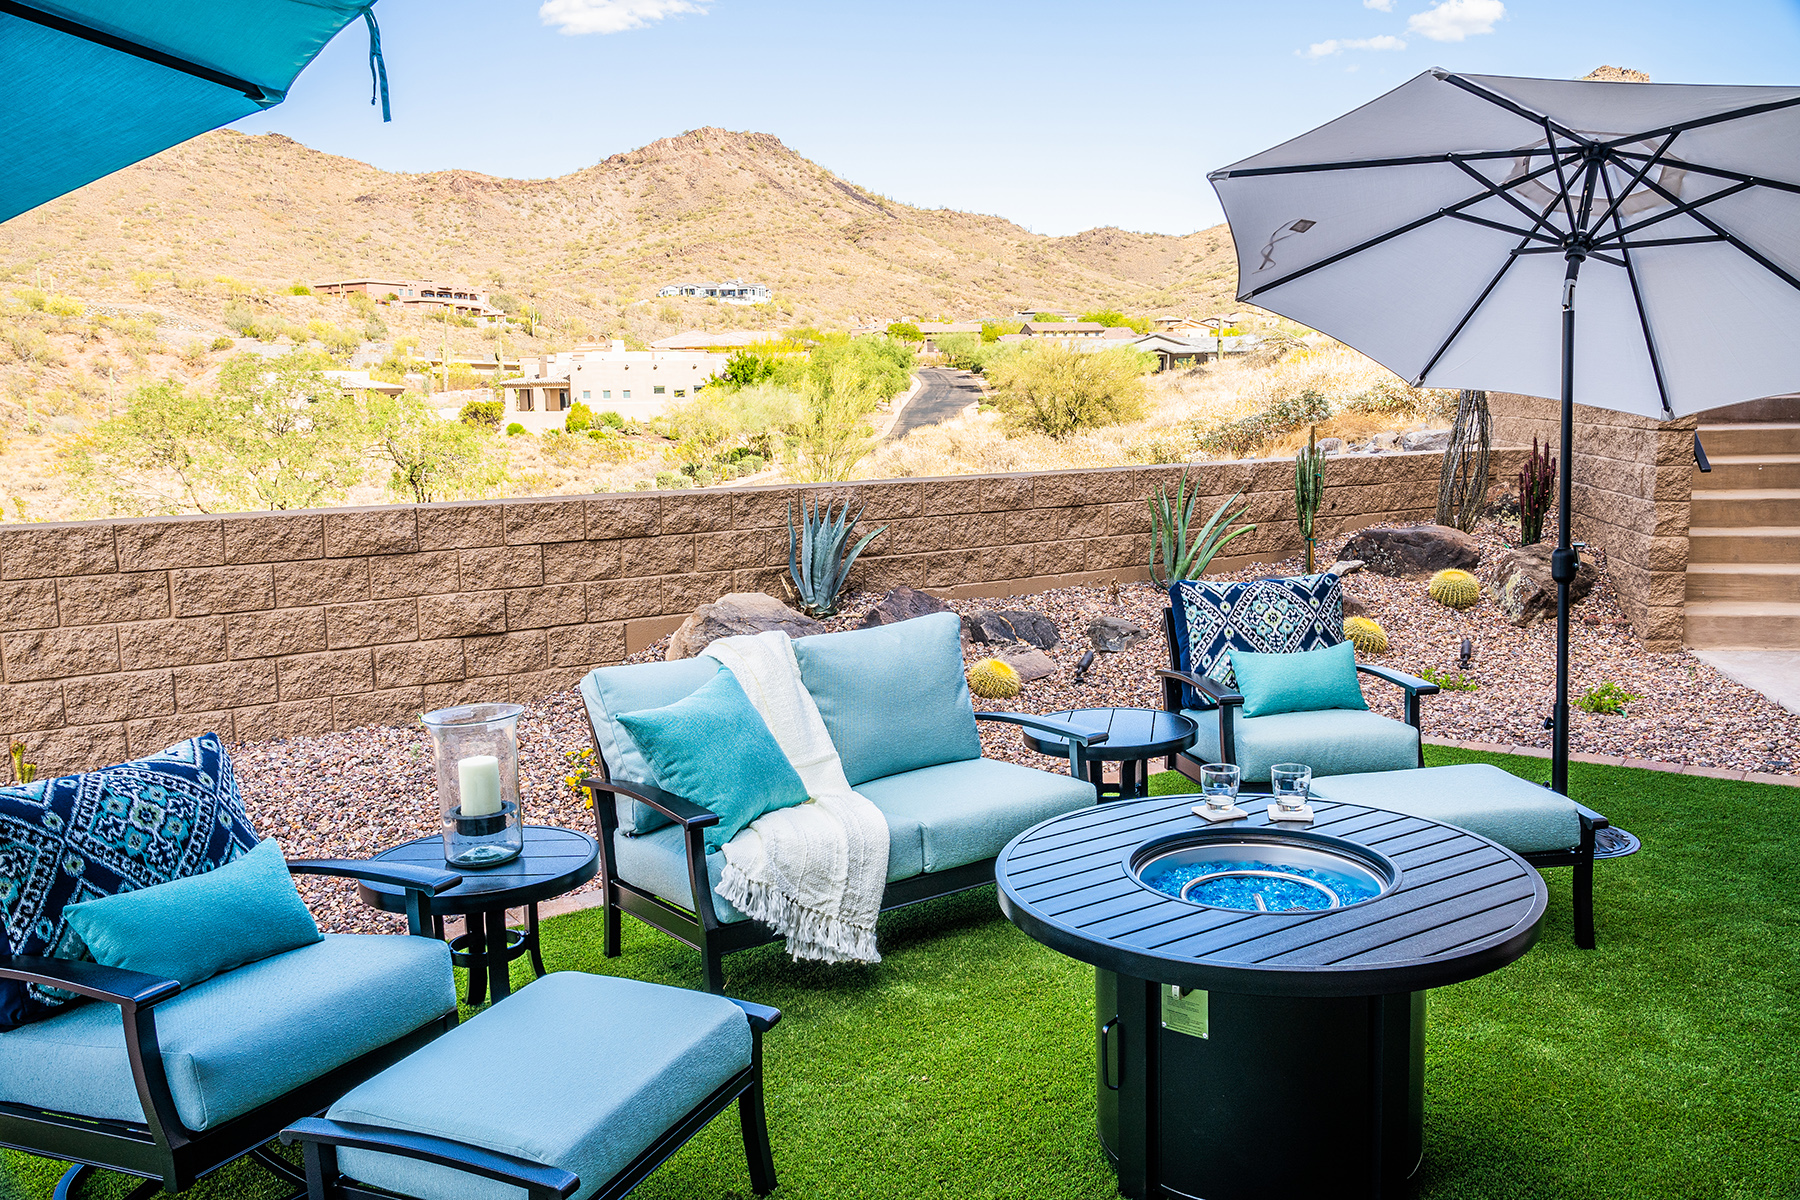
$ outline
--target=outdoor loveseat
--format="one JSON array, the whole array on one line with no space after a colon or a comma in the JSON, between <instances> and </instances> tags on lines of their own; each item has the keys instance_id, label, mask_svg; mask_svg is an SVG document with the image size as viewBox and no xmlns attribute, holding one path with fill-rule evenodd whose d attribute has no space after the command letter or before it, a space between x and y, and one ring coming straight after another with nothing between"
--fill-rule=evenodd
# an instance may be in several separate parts
<instances>
[{"instance_id":1,"label":"outdoor loveseat","mask_svg":"<svg viewBox=\"0 0 1800 1200\"><path fill-rule=\"evenodd\" d=\"M1038 822L1096 802L1081 766L1084 749L1106 738L1050 719L1011 713L974 713L963 672L959 617L940 612L891 625L795 639L794 648L804 683L820 712L852 787L883 811L891 838L883 911L993 883L994 858L1013 836ZM702 952L705 988L722 993L724 954L775 940L775 933L715 896L723 855L707 853L703 833L718 815L662 789L619 715L664 707L689 696L725 667L704 657L595 669L579 685L594 733L596 776L587 780L601 845L605 956L620 954L620 912L625 911ZM1071 743L1071 775L1057 774L981 757L977 719L1024 725L1064 737Z\"/></svg>"}]
</instances>

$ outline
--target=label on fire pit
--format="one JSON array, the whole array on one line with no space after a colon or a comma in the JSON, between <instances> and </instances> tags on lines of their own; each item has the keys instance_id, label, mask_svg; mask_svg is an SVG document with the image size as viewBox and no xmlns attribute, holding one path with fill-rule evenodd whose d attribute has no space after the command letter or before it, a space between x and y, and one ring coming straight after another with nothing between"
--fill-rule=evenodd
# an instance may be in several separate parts
<instances>
[{"instance_id":1,"label":"label on fire pit","mask_svg":"<svg viewBox=\"0 0 1800 1200\"><path fill-rule=\"evenodd\" d=\"M1163 1028L1198 1038L1209 1038L1209 993L1199 989L1186 990L1172 985L1166 985L1161 988L1161 1022Z\"/></svg>"}]
</instances>

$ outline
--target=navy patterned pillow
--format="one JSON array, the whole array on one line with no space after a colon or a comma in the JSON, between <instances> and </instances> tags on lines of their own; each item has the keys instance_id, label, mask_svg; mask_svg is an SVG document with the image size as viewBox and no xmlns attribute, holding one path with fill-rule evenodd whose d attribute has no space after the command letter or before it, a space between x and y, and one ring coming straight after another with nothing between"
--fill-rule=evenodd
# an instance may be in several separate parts
<instances>
[{"instance_id":1,"label":"navy patterned pillow","mask_svg":"<svg viewBox=\"0 0 1800 1200\"><path fill-rule=\"evenodd\" d=\"M75 775L0 788L0 951L36 957L87 958L86 948L63 920L64 906L208 872L255 847L258 841L246 815L228 756L217 734L207 733L140 760ZM0 1032L49 1013L72 999L67 992L0 980Z\"/></svg>"},{"instance_id":2,"label":"navy patterned pillow","mask_svg":"<svg viewBox=\"0 0 1800 1200\"><path fill-rule=\"evenodd\" d=\"M1228 651L1232 649L1262 653L1288 653L1327 648L1343 641L1342 591L1339 576L1329 573L1238 582L1178 581L1169 588L1181 669L1216 680L1228 687L1237 686ZM1188 685L1183 685L1183 707L1210 708L1213 703Z\"/></svg>"}]
</instances>

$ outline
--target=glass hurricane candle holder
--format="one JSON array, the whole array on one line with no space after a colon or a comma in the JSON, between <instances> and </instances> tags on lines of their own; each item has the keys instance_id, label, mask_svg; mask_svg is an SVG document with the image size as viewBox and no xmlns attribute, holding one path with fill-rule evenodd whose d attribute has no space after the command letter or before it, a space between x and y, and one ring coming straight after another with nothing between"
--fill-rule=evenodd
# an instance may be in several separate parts
<instances>
[{"instance_id":1,"label":"glass hurricane candle holder","mask_svg":"<svg viewBox=\"0 0 1800 1200\"><path fill-rule=\"evenodd\" d=\"M523 826L518 787L518 720L524 709L520 705L495 703L458 706L427 713L420 719L432 738L447 865L454 868L479 869L498 866L517 858L523 850Z\"/></svg>"}]
</instances>

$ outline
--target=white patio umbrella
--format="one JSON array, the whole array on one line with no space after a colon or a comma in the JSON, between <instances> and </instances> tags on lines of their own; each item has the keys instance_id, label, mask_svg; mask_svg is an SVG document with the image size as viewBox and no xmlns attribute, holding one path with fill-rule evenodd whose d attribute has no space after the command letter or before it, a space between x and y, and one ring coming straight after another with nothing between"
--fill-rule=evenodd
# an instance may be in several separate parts
<instances>
[{"instance_id":1,"label":"white patio umbrella","mask_svg":"<svg viewBox=\"0 0 1800 1200\"><path fill-rule=\"evenodd\" d=\"M1634 84L1475 76L1433 69L1337 120L1211 175L1238 246L1240 302L1253 302L1352 345L1418 386L1494 390L1561 398L1558 537L1551 570L1559 588L1552 787L1567 794L1569 589L1579 562L1570 542L1573 401L1665 420L1800 387L1800 88Z\"/></svg>"}]
</instances>

